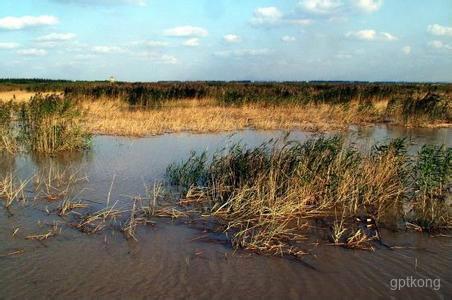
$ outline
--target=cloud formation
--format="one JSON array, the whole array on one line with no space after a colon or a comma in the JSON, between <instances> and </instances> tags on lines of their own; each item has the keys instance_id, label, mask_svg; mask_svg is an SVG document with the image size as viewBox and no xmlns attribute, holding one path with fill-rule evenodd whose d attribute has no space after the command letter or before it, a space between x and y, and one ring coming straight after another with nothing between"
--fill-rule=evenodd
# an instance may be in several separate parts
<instances>
[{"instance_id":1,"label":"cloud formation","mask_svg":"<svg viewBox=\"0 0 452 300\"><path fill-rule=\"evenodd\" d=\"M126 50L122 48L117 46L95 46L91 49L94 53L103 54L113 54L124 53L125 51Z\"/></svg>"},{"instance_id":2,"label":"cloud formation","mask_svg":"<svg viewBox=\"0 0 452 300\"><path fill-rule=\"evenodd\" d=\"M43 56L47 55L47 51L43 49L30 48L28 49L22 49L17 51L17 54L24 56Z\"/></svg>"},{"instance_id":3,"label":"cloud formation","mask_svg":"<svg viewBox=\"0 0 452 300\"><path fill-rule=\"evenodd\" d=\"M223 40L228 43L235 43L240 42L241 38L237 35L233 34L228 34L223 37Z\"/></svg>"},{"instance_id":4,"label":"cloud formation","mask_svg":"<svg viewBox=\"0 0 452 300\"><path fill-rule=\"evenodd\" d=\"M407 55L411 54L412 49L411 48L410 46L405 46L402 48L402 52Z\"/></svg>"},{"instance_id":5,"label":"cloud formation","mask_svg":"<svg viewBox=\"0 0 452 300\"><path fill-rule=\"evenodd\" d=\"M112 5L129 4L133 5L146 6L148 1L144 0L53 0L53 2L55 2L65 4L72 4L93 5Z\"/></svg>"},{"instance_id":6,"label":"cloud formation","mask_svg":"<svg viewBox=\"0 0 452 300\"><path fill-rule=\"evenodd\" d=\"M24 29L29 27L33 27L51 25L55 25L59 23L58 17L46 15L41 16L31 16L13 17L9 16L0 19L0 29L13 30L19 30Z\"/></svg>"},{"instance_id":7,"label":"cloud formation","mask_svg":"<svg viewBox=\"0 0 452 300\"><path fill-rule=\"evenodd\" d=\"M6 50L18 48L20 45L18 43L10 42L0 42L0 50Z\"/></svg>"},{"instance_id":8,"label":"cloud formation","mask_svg":"<svg viewBox=\"0 0 452 300\"><path fill-rule=\"evenodd\" d=\"M283 13L277 8L272 6L273 7L261 7L256 9L253 14L253 18L251 19L251 23L254 25L274 25L280 22L283 17Z\"/></svg>"},{"instance_id":9,"label":"cloud formation","mask_svg":"<svg viewBox=\"0 0 452 300\"><path fill-rule=\"evenodd\" d=\"M346 37L360 40L369 41L394 41L398 39L397 37L389 33L385 32L377 32L376 30L370 29L366 29L362 30L356 31L351 31L347 33L346 32Z\"/></svg>"},{"instance_id":10,"label":"cloud formation","mask_svg":"<svg viewBox=\"0 0 452 300\"><path fill-rule=\"evenodd\" d=\"M452 50L452 45L450 45L438 40L435 40L431 41L427 44L432 48L439 49L443 49Z\"/></svg>"},{"instance_id":11,"label":"cloud formation","mask_svg":"<svg viewBox=\"0 0 452 300\"><path fill-rule=\"evenodd\" d=\"M301 9L310 13L323 15L336 13L338 10L342 8L344 4L339 0L301 0L303 1L299 1L298 5Z\"/></svg>"},{"instance_id":12,"label":"cloud formation","mask_svg":"<svg viewBox=\"0 0 452 300\"><path fill-rule=\"evenodd\" d=\"M282 12L276 7L261 7L254 10L253 16L250 21L251 25L256 26L272 27L276 26L285 25L300 25L304 26L312 24L312 19L304 18L298 18L293 15L287 15Z\"/></svg>"},{"instance_id":13,"label":"cloud formation","mask_svg":"<svg viewBox=\"0 0 452 300\"><path fill-rule=\"evenodd\" d=\"M429 33L439 36L452 36L452 27L443 26L438 24L432 24L434 25L429 25L427 29Z\"/></svg>"},{"instance_id":14,"label":"cloud formation","mask_svg":"<svg viewBox=\"0 0 452 300\"><path fill-rule=\"evenodd\" d=\"M353 3L356 7L365 12L370 13L374 12L379 10L383 4L383 0L354 0Z\"/></svg>"},{"instance_id":15,"label":"cloud formation","mask_svg":"<svg viewBox=\"0 0 452 300\"><path fill-rule=\"evenodd\" d=\"M208 35L208 31L205 29L201 27L189 26L181 26L172 28L164 30L164 34L165 36L176 37L204 37Z\"/></svg>"},{"instance_id":16,"label":"cloud formation","mask_svg":"<svg viewBox=\"0 0 452 300\"><path fill-rule=\"evenodd\" d=\"M200 41L199 38L193 38L186 40L183 44L184 46L191 47L196 47L200 45Z\"/></svg>"},{"instance_id":17,"label":"cloud formation","mask_svg":"<svg viewBox=\"0 0 452 300\"><path fill-rule=\"evenodd\" d=\"M153 47L157 48L161 47L165 47L169 45L169 43L164 41L148 40L150 41L147 41L143 42L144 45L148 47Z\"/></svg>"},{"instance_id":18,"label":"cloud formation","mask_svg":"<svg viewBox=\"0 0 452 300\"><path fill-rule=\"evenodd\" d=\"M313 23L313 20L309 19L288 19L287 22L289 24L296 25L300 25L304 26L309 25Z\"/></svg>"},{"instance_id":19,"label":"cloud formation","mask_svg":"<svg viewBox=\"0 0 452 300\"><path fill-rule=\"evenodd\" d=\"M165 64L173 65L178 63L178 61L176 57L171 55L165 54L161 54L154 52L145 51L143 52L135 53L134 56L154 63Z\"/></svg>"},{"instance_id":20,"label":"cloud formation","mask_svg":"<svg viewBox=\"0 0 452 300\"><path fill-rule=\"evenodd\" d=\"M317 15L326 15L324 16L335 15L341 13L345 13L354 10L354 9L363 12L368 13L372 13L377 11L381 8L383 4L383 0L348 0L348 2L341 0L302 0L298 2L298 7L305 12Z\"/></svg>"},{"instance_id":21,"label":"cloud formation","mask_svg":"<svg viewBox=\"0 0 452 300\"><path fill-rule=\"evenodd\" d=\"M77 36L73 33L52 33L43 36L37 37L35 40L39 42L60 42L72 40Z\"/></svg>"},{"instance_id":22,"label":"cloud formation","mask_svg":"<svg viewBox=\"0 0 452 300\"><path fill-rule=\"evenodd\" d=\"M284 42L287 43L295 42L296 40L296 38L292 36L286 36L288 35L284 36L280 39Z\"/></svg>"},{"instance_id":23,"label":"cloud formation","mask_svg":"<svg viewBox=\"0 0 452 300\"><path fill-rule=\"evenodd\" d=\"M214 55L220 57L237 57L258 56L267 55L271 52L270 51L269 49L239 49L235 50L228 50L215 52Z\"/></svg>"}]
</instances>

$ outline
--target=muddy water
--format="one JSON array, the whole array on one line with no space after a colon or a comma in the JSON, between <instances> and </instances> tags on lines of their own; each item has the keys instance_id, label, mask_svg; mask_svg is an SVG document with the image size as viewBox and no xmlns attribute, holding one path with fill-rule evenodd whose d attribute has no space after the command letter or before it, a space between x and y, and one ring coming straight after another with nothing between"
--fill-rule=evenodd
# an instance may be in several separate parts
<instances>
[{"instance_id":1,"label":"muddy water","mask_svg":"<svg viewBox=\"0 0 452 300\"><path fill-rule=\"evenodd\" d=\"M46 213L58 204L41 199L37 199L26 204L13 206L10 213L0 207L0 256L20 250L23 254L0 257L0 299L77 298L236 299L262 298L271 299L329 298L333 299L356 298L427 298L450 299L452 295L452 243L449 237L429 237L424 234L382 232L387 244L399 246L397 250L378 249L374 252L355 251L329 246L323 241L306 243L306 249L312 253L302 263L288 259L260 256L243 251L233 251L223 236L204 233L202 224L184 224L162 218L153 226L141 226L138 230L138 242L127 240L119 231L109 230L99 234L87 235L63 225L61 234L42 242L25 240L27 235L47 232L52 222L62 222L62 218ZM145 186L162 180L168 163L186 158L191 150L213 152L239 140L253 147L273 137L281 136L281 132L242 131L235 134L173 134L141 139L96 136L93 142L93 149L90 153L46 158L23 155L0 158L0 173L12 169L24 179L36 172L47 172L50 167L78 169L80 177L87 175L88 181L80 181L74 185L73 193L94 206L104 207L111 186L110 201L124 207L131 205L131 197L145 194ZM351 128L347 134L348 140L364 148L373 143L393 137L406 137L411 143L410 152L427 142L452 146L452 129L431 130L412 130L382 126L365 128ZM440 280L440 289L415 287L392 290L391 285L397 279L405 278ZM304 141L310 134L295 131L289 138ZM12 234L16 228L20 228L14 238Z\"/></svg>"}]
</instances>

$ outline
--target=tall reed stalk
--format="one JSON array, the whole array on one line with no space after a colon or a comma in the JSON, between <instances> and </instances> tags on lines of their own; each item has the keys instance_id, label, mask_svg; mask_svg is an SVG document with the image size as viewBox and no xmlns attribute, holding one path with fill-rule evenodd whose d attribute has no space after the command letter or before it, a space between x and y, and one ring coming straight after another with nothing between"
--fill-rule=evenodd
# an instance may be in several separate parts
<instances>
[{"instance_id":1,"label":"tall reed stalk","mask_svg":"<svg viewBox=\"0 0 452 300\"><path fill-rule=\"evenodd\" d=\"M61 151L67 151L80 150L89 146L90 136L85 132L81 126L81 112L73 101L54 95L43 96L39 94L31 98L29 102L22 105L19 118L21 125L21 138L30 150L42 153L53 153Z\"/></svg>"},{"instance_id":2,"label":"tall reed stalk","mask_svg":"<svg viewBox=\"0 0 452 300\"><path fill-rule=\"evenodd\" d=\"M0 151L6 151L11 153L15 151L17 148L16 140L15 140L13 128L12 123L13 108L14 106L12 102L4 103L0 101Z\"/></svg>"}]
</instances>

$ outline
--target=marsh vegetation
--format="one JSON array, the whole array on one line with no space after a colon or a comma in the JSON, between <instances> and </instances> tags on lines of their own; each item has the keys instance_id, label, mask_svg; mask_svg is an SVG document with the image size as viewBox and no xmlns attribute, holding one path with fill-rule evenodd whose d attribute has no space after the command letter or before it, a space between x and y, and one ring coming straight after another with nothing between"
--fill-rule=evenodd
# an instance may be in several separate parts
<instances>
[{"instance_id":1,"label":"marsh vegetation","mask_svg":"<svg viewBox=\"0 0 452 300\"><path fill-rule=\"evenodd\" d=\"M435 224L415 217L424 215L422 203L426 203L425 212L430 212L430 196L441 204L446 193L444 187L451 181L445 177L447 148L396 143L384 143L368 151L354 146L341 138L328 135L307 141L304 133L260 144L271 137L280 134L247 130L231 137L227 134L218 135L176 134L141 139L101 136L93 137L93 152L54 153L50 156L29 151L0 157L0 203L0 234L5 243L0 244L0 258L4 274L17 274L24 271L28 279L41 278L46 269L53 274L66 273L76 282L81 273L91 280L80 283L84 291L95 292L100 285L121 284L124 274L135 274L140 277L147 272L177 277L185 269L194 284L220 268L223 276L231 280L243 273L275 277L264 270L285 267L278 273L283 277L294 271L298 279L308 271L308 278L326 278L341 266L331 264L336 261L351 271L348 280L352 282L375 264L385 266L384 273L374 273L384 282L388 272L411 271L414 255L431 274L447 274L447 263L437 264L448 259L448 229L439 223L448 219L439 209L434 218ZM418 170L417 181L405 184L390 163L407 161L407 171ZM366 225L356 222L353 203L359 206L357 217L373 217L381 236L370 235ZM433 140L417 138L418 143L432 142L439 144L445 139L443 133ZM406 206L396 215L391 214L391 198L395 198L394 207ZM2 284L11 286L15 275L10 276ZM165 168L172 164L167 174L174 184L165 180ZM410 192L400 193L408 188L418 192L415 199ZM388 148L398 149L393 157L386 153ZM90 259L74 259L83 251ZM45 281L45 289L61 285ZM281 256L285 259L260 256L253 253ZM345 248L372 250L378 252L354 251ZM440 173L430 172L442 165ZM6 294L13 294L13 289L7 287ZM198 154L189 155L191 149L196 149ZM350 158L361 158L354 164ZM154 279L144 284L153 286ZM421 152L426 159L418 160ZM394 250L390 252L382 243ZM380 189L377 180L382 180ZM433 250L440 255L431 255Z\"/></svg>"},{"instance_id":2,"label":"marsh vegetation","mask_svg":"<svg viewBox=\"0 0 452 300\"><path fill-rule=\"evenodd\" d=\"M82 126L82 114L76 103L56 95L45 95L37 94L28 101L21 103L17 103L13 101L5 102L0 102L0 129L2 136L0 147L12 153L19 148L39 153L52 153L66 151L82 150L89 146L90 136Z\"/></svg>"},{"instance_id":3,"label":"marsh vegetation","mask_svg":"<svg viewBox=\"0 0 452 300\"><path fill-rule=\"evenodd\" d=\"M64 240L66 236L81 237L82 242L102 239L106 249L112 239L125 239L128 245L143 243L167 224L185 225L202 235L190 239L221 244L224 251L250 252L294 258L303 263L322 245L340 246L328 248L369 250L406 248L386 241L387 232L417 231L432 235L447 236L452 228L451 210L452 152L449 141L449 128L426 130L446 132L446 137L423 140L414 152L409 140L395 139L377 143L372 147L359 147L339 133L351 124L368 124L387 122L404 126L450 127L450 85L307 83L266 84L262 83L161 83L155 84L46 82L9 83L0 94L0 164L0 199L6 218L0 220L0 232L19 247L1 248L0 258L26 256L31 246ZM208 147L202 135L191 135L181 144L184 135L164 135L153 138L128 140L120 137L102 137L97 134L141 136L175 132L209 132L232 131L245 129L244 141L223 147L215 153L202 151ZM269 140L260 145L253 143L259 132L252 129L276 129L326 130L326 134L302 133L295 139L285 137ZM70 153L80 155L81 164L89 169L90 176L70 166L74 162L56 163ZM92 146L91 135L96 140L110 138L115 141L92 152L84 151ZM202 251L194 250L190 257L203 257ZM27 91L25 96L15 91L19 86ZM48 161L48 165L42 167L40 160ZM201 151L188 153L194 147ZM143 140L151 144L140 145ZM35 93L30 99L23 98Z\"/></svg>"},{"instance_id":4,"label":"marsh vegetation","mask_svg":"<svg viewBox=\"0 0 452 300\"><path fill-rule=\"evenodd\" d=\"M57 93L64 94L64 98L75 103L86 112L86 130L95 134L105 134L143 136L174 132L190 131L199 133L238 130L249 128L260 129L296 129L314 131L343 130L351 124L359 124L390 123L413 127L450 127L451 115L451 84L372 83L322 82L291 83L229 82L171 82L149 83L125 83L46 81L4 81L0 83L4 101L15 97L15 102L24 101L18 90L24 90L27 96L30 92Z\"/></svg>"},{"instance_id":5,"label":"marsh vegetation","mask_svg":"<svg viewBox=\"0 0 452 300\"><path fill-rule=\"evenodd\" d=\"M304 143L275 141L263 144L259 147L250 149L240 143L214 155L210 161L205 153L193 154L188 160L168 166L167 172L170 182L181 187L187 199L195 197L204 210L224 221L224 230L229 233L234 245L266 252L289 253L303 253L296 245L305 238L315 223L321 223L328 232L328 238L336 244L354 248L361 247L369 248L367 244L373 236L366 236L361 228L356 226L356 217L363 216L374 219L379 225L394 229L413 225L421 230L450 230L452 226L450 207L452 166L452 149L441 146L424 145L415 156L408 156L404 140L394 140L384 145L375 145L369 153L362 153L353 147L345 145L341 136L311 139Z\"/></svg>"}]
</instances>

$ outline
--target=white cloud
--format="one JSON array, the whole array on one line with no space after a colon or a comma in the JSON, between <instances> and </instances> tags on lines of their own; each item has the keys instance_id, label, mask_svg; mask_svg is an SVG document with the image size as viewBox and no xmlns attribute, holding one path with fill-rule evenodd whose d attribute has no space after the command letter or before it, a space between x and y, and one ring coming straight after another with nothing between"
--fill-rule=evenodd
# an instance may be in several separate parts
<instances>
[{"instance_id":1,"label":"white cloud","mask_svg":"<svg viewBox=\"0 0 452 300\"><path fill-rule=\"evenodd\" d=\"M47 51L43 49L30 48L28 49L22 49L17 51L17 54L25 56L42 56L47 55Z\"/></svg>"},{"instance_id":2,"label":"white cloud","mask_svg":"<svg viewBox=\"0 0 452 300\"><path fill-rule=\"evenodd\" d=\"M433 40L435 41L431 41L427 44L431 47L437 49L445 49L452 50L452 45L446 44L441 41L437 40Z\"/></svg>"},{"instance_id":3,"label":"white cloud","mask_svg":"<svg viewBox=\"0 0 452 300\"><path fill-rule=\"evenodd\" d=\"M41 42L59 42L68 41L73 39L77 36L75 34L71 33L52 33L47 35L41 36L35 39L36 41Z\"/></svg>"},{"instance_id":4,"label":"white cloud","mask_svg":"<svg viewBox=\"0 0 452 300\"><path fill-rule=\"evenodd\" d=\"M257 8L254 12L251 22L254 25L273 25L279 23L283 17L283 14L278 8L274 7L260 7L262 8Z\"/></svg>"},{"instance_id":5,"label":"white cloud","mask_svg":"<svg viewBox=\"0 0 452 300\"><path fill-rule=\"evenodd\" d=\"M292 36L286 36L288 35L284 36L280 39L284 42L287 43L295 42L296 40L296 38Z\"/></svg>"},{"instance_id":6,"label":"white cloud","mask_svg":"<svg viewBox=\"0 0 452 300\"><path fill-rule=\"evenodd\" d=\"M395 36L389 33L385 32L380 32L379 35L378 39L388 41L392 41L397 40L399 39Z\"/></svg>"},{"instance_id":7,"label":"white cloud","mask_svg":"<svg viewBox=\"0 0 452 300\"><path fill-rule=\"evenodd\" d=\"M229 57L233 56L236 57L257 56L267 55L271 52L267 49L239 49L237 50L233 50L219 51L214 53L215 56L224 57Z\"/></svg>"},{"instance_id":8,"label":"white cloud","mask_svg":"<svg viewBox=\"0 0 452 300\"><path fill-rule=\"evenodd\" d=\"M313 23L313 20L309 19L291 19L286 21L290 24L297 25L302 25L304 26L309 25Z\"/></svg>"},{"instance_id":9,"label":"white cloud","mask_svg":"<svg viewBox=\"0 0 452 300\"><path fill-rule=\"evenodd\" d=\"M411 53L412 49L410 46L405 46L402 48L402 52L407 55L409 55Z\"/></svg>"},{"instance_id":10,"label":"white cloud","mask_svg":"<svg viewBox=\"0 0 452 300\"><path fill-rule=\"evenodd\" d=\"M441 36L452 36L452 27L448 27L437 24L432 24L434 25L429 25L427 29L431 34Z\"/></svg>"},{"instance_id":11,"label":"white cloud","mask_svg":"<svg viewBox=\"0 0 452 300\"><path fill-rule=\"evenodd\" d=\"M288 17L277 8L275 7L262 7L256 9L253 14L253 16L250 21L251 24L255 26L264 26L268 27L272 26L289 25L300 25L304 26L312 24L313 20L306 18L298 18Z\"/></svg>"},{"instance_id":12,"label":"white cloud","mask_svg":"<svg viewBox=\"0 0 452 300\"><path fill-rule=\"evenodd\" d=\"M357 31L353 32L350 32L346 33L346 37L369 41L392 41L397 40L397 37L389 33L385 32L377 32L376 30L370 29L366 29L364 30Z\"/></svg>"},{"instance_id":13,"label":"white cloud","mask_svg":"<svg viewBox=\"0 0 452 300\"><path fill-rule=\"evenodd\" d=\"M191 47L196 47L200 45L200 43L199 38L193 38L186 40L183 44L184 46Z\"/></svg>"},{"instance_id":14,"label":"white cloud","mask_svg":"<svg viewBox=\"0 0 452 300\"><path fill-rule=\"evenodd\" d=\"M342 1L338 0L301 0L303 1L299 1L298 6L302 9L308 12L316 14L332 14L338 11L338 9L342 8L343 4Z\"/></svg>"},{"instance_id":15,"label":"white cloud","mask_svg":"<svg viewBox=\"0 0 452 300\"><path fill-rule=\"evenodd\" d=\"M41 16L33 16L11 17L12 16L1 18L0 21L0 29L14 30L18 30L31 27L50 25L54 25L59 23L59 19L53 16L43 15Z\"/></svg>"},{"instance_id":16,"label":"white cloud","mask_svg":"<svg viewBox=\"0 0 452 300\"><path fill-rule=\"evenodd\" d=\"M10 42L0 42L0 49L3 50L14 49L19 47L20 45L18 43Z\"/></svg>"},{"instance_id":17,"label":"white cloud","mask_svg":"<svg viewBox=\"0 0 452 300\"><path fill-rule=\"evenodd\" d=\"M443 43L440 41L437 40L429 42L429 46L433 48L441 48L443 47Z\"/></svg>"},{"instance_id":18,"label":"white cloud","mask_svg":"<svg viewBox=\"0 0 452 300\"><path fill-rule=\"evenodd\" d=\"M96 56L92 54L76 54L74 57L75 59L80 60L87 60L93 58L97 57Z\"/></svg>"},{"instance_id":19,"label":"white cloud","mask_svg":"<svg viewBox=\"0 0 452 300\"><path fill-rule=\"evenodd\" d=\"M356 7L365 12L370 13L377 11L380 9L383 3L383 0L353 0L353 3Z\"/></svg>"},{"instance_id":20,"label":"white cloud","mask_svg":"<svg viewBox=\"0 0 452 300\"><path fill-rule=\"evenodd\" d=\"M72 4L95 5L110 5L127 4L143 6L147 6L147 1L145 0L54 0L52 1L64 4Z\"/></svg>"},{"instance_id":21,"label":"white cloud","mask_svg":"<svg viewBox=\"0 0 452 300\"><path fill-rule=\"evenodd\" d=\"M163 55L155 61L165 64L176 64L178 62L177 58L171 55Z\"/></svg>"},{"instance_id":22,"label":"white cloud","mask_svg":"<svg viewBox=\"0 0 452 300\"><path fill-rule=\"evenodd\" d=\"M363 40L373 40L375 39L377 34L375 30L362 30L360 31L353 32L349 32L345 35L348 37L352 37Z\"/></svg>"},{"instance_id":23,"label":"white cloud","mask_svg":"<svg viewBox=\"0 0 452 300\"><path fill-rule=\"evenodd\" d=\"M146 52L142 52L136 53L134 55L142 59L156 63L165 64L177 64L178 61L176 57L171 55L163 54L164 55L154 52L144 51Z\"/></svg>"},{"instance_id":24,"label":"white cloud","mask_svg":"<svg viewBox=\"0 0 452 300\"><path fill-rule=\"evenodd\" d=\"M204 37L208 35L208 31L205 29L201 27L189 26L181 26L177 27L164 30L164 35L168 36L177 37Z\"/></svg>"},{"instance_id":25,"label":"white cloud","mask_svg":"<svg viewBox=\"0 0 452 300\"><path fill-rule=\"evenodd\" d=\"M96 46L92 48L93 52L101 54L112 54L123 53L126 51L122 48L117 46Z\"/></svg>"},{"instance_id":26,"label":"white cloud","mask_svg":"<svg viewBox=\"0 0 452 300\"><path fill-rule=\"evenodd\" d=\"M135 4L141 6L145 6L147 5L147 1L145 0L122 0L122 2L131 4Z\"/></svg>"},{"instance_id":27,"label":"white cloud","mask_svg":"<svg viewBox=\"0 0 452 300\"><path fill-rule=\"evenodd\" d=\"M223 40L228 43L235 43L240 42L241 38L237 35L233 34L228 34L223 37Z\"/></svg>"},{"instance_id":28,"label":"white cloud","mask_svg":"<svg viewBox=\"0 0 452 300\"><path fill-rule=\"evenodd\" d=\"M144 44L145 46L152 47L164 47L168 46L168 42L161 41L149 40L150 41L145 41Z\"/></svg>"}]
</instances>

